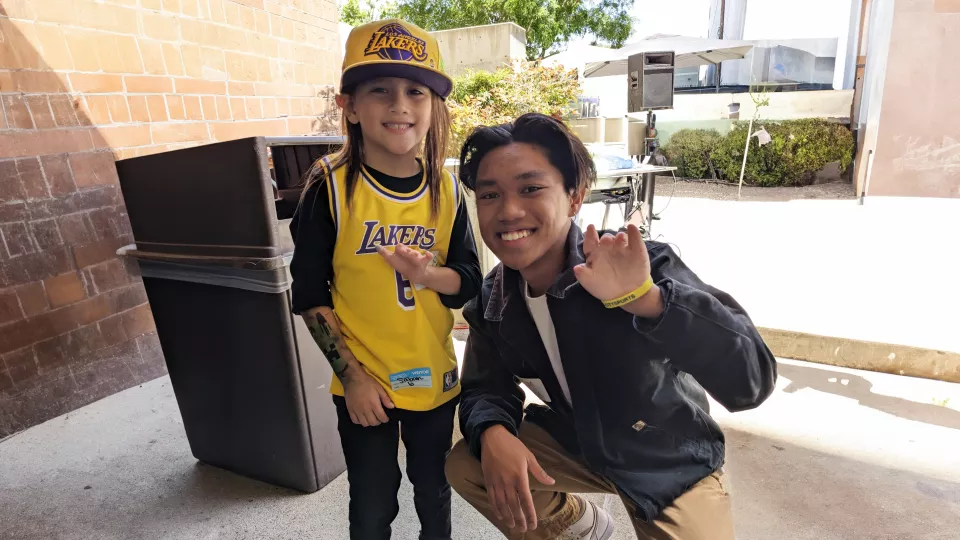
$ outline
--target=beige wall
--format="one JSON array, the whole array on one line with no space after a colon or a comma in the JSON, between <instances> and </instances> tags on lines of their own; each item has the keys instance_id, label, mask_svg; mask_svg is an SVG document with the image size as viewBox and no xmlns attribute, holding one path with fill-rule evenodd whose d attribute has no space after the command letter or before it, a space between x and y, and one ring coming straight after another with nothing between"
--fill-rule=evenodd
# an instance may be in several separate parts
<instances>
[{"instance_id":1,"label":"beige wall","mask_svg":"<svg viewBox=\"0 0 960 540\"><path fill-rule=\"evenodd\" d=\"M588 143L603 142L605 138L606 119L603 117L597 117L595 118L575 118L570 121L570 126L573 132L582 140Z\"/></svg>"},{"instance_id":2,"label":"beige wall","mask_svg":"<svg viewBox=\"0 0 960 540\"><path fill-rule=\"evenodd\" d=\"M526 52L525 45L526 41L525 30L514 23L503 23L435 32L431 33L437 38L444 63L444 69L450 76L456 76L469 69L478 70L493 71L505 65L511 64L513 60L525 58Z\"/></svg>"},{"instance_id":3,"label":"beige wall","mask_svg":"<svg viewBox=\"0 0 960 540\"><path fill-rule=\"evenodd\" d=\"M853 94L853 90L826 90L820 91L780 92L768 93L769 104L761 109L761 118L781 120L807 118L849 118ZM727 118L729 103L740 103L740 118L745 120L752 117L756 109L749 93L727 94L711 94L681 94L675 96L673 110L657 111L658 121L697 120Z\"/></svg>"},{"instance_id":4,"label":"beige wall","mask_svg":"<svg viewBox=\"0 0 960 540\"><path fill-rule=\"evenodd\" d=\"M135 267L128 267L115 255L118 248L133 241L113 160L213 142L258 135L295 135L335 131L337 112L332 97L339 75L340 54L335 1L329 0L0 0L0 437L165 373L164 363L146 294Z\"/></svg>"},{"instance_id":5,"label":"beige wall","mask_svg":"<svg viewBox=\"0 0 960 540\"><path fill-rule=\"evenodd\" d=\"M960 49L960 0L896 0L882 94L882 109L876 126L877 132L867 195L949 197L960 197L960 99L960 72L957 61L957 53ZM861 156L866 156L871 147L869 140Z\"/></svg>"}]
</instances>

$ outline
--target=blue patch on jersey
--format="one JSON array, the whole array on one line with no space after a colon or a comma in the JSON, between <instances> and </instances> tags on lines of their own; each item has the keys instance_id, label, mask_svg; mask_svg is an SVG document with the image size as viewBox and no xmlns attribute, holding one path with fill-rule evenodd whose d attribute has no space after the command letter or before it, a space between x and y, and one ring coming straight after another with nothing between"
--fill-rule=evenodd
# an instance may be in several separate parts
<instances>
[{"instance_id":1,"label":"blue patch on jersey","mask_svg":"<svg viewBox=\"0 0 960 540\"><path fill-rule=\"evenodd\" d=\"M392 389L396 391L403 388L411 388L415 387L424 388L432 388L432 379L431 370L428 366L391 374L389 377Z\"/></svg>"}]
</instances>

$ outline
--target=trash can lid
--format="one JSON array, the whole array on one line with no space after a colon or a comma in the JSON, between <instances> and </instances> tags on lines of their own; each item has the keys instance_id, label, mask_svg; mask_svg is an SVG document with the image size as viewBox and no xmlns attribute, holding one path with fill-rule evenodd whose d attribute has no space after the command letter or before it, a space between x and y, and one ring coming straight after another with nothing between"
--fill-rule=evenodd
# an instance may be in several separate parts
<instances>
[{"instance_id":1,"label":"trash can lid","mask_svg":"<svg viewBox=\"0 0 960 540\"><path fill-rule=\"evenodd\" d=\"M213 266L239 268L255 270L272 270L288 266L293 254L292 250L280 256L264 258L209 255L188 255L165 253L139 249L134 243L120 248L116 252L119 257L127 257L139 260L157 261L199 266Z\"/></svg>"},{"instance_id":2,"label":"trash can lid","mask_svg":"<svg viewBox=\"0 0 960 540\"><path fill-rule=\"evenodd\" d=\"M126 246L118 251L118 255L138 260L141 274L145 277L187 282L226 287L273 294L283 293L291 288L292 282L288 267L292 258L292 253L279 257L263 259L188 256L140 251L134 246Z\"/></svg>"}]
</instances>

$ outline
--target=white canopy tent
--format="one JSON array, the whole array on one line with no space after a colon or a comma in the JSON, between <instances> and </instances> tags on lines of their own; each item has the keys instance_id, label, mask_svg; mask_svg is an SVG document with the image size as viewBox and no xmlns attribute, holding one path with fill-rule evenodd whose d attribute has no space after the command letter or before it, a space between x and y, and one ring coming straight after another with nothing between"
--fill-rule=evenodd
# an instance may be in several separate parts
<instances>
[{"instance_id":1,"label":"white canopy tent","mask_svg":"<svg viewBox=\"0 0 960 540\"><path fill-rule=\"evenodd\" d=\"M583 77L598 77L627 74L627 60L630 56L643 52L671 51L675 52L675 67L678 68L717 64L721 61L742 59L754 46L753 42L677 36L644 40L632 43L616 50L613 56L586 63Z\"/></svg>"}]
</instances>

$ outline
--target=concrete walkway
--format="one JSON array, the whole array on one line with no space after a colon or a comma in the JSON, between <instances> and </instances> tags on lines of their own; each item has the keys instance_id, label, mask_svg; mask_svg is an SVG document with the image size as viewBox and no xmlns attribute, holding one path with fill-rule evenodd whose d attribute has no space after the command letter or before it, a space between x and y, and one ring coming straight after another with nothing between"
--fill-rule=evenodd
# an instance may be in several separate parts
<instances>
[{"instance_id":1,"label":"concrete walkway","mask_svg":"<svg viewBox=\"0 0 960 540\"><path fill-rule=\"evenodd\" d=\"M862 207L854 200L803 199L809 189L777 188L772 191L781 200L759 200L764 188L746 188L743 200L736 200L736 188L683 182L674 187L670 178L660 177L654 206L661 219L653 223L653 238L672 244L686 262L704 281L730 293L744 306L759 327L771 330L763 334L776 354L806 360L960 382L960 334L955 327L960 317L960 277L960 200L886 197L868 198ZM592 205L582 212L586 223L602 221L603 205ZM611 211L609 226L620 227L623 212ZM789 201L791 190L797 198Z\"/></svg>"},{"instance_id":2,"label":"concrete walkway","mask_svg":"<svg viewBox=\"0 0 960 540\"><path fill-rule=\"evenodd\" d=\"M729 442L728 468L734 493L735 516L739 540L945 540L958 538L960 511L960 385L788 361L782 361L777 393L758 410L732 415L715 406L714 414L724 426ZM0 538L14 540L179 539L347 539L347 487L345 474L316 494L303 495L250 480L196 462L189 450L168 377L163 377L50 421L0 443ZM496 539L495 530L460 499L455 499L454 539ZM394 539L416 539L417 527L410 486L404 481ZM619 522L615 540L634 537L622 507L614 498L595 494L592 499L611 508Z\"/></svg>"}]
</instances>

